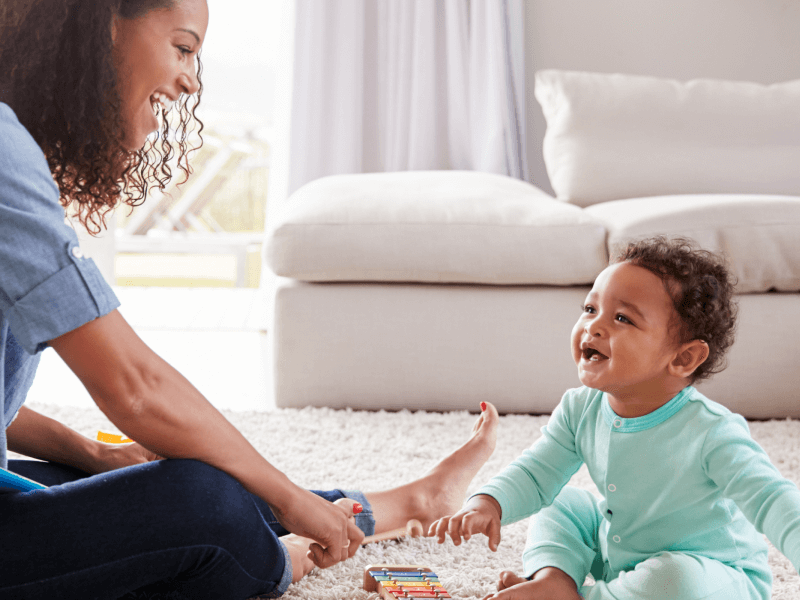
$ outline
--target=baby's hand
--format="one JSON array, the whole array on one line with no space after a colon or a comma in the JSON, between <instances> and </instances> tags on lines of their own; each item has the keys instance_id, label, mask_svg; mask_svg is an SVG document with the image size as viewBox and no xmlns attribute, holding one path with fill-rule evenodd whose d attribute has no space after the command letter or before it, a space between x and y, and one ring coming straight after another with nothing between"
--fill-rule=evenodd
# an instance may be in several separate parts
<instances>
[{"instance_id":1,"label":"baby's hand","mask_svg":"<svg viewBox=\"0 0 800 600\"><path fill-rule=\"evenodd\" d=\"M464 507L454 515L444 517L432 523L428 531L428 536L436 536L438 543L444 543L445 533L449 534L455 545L460 545L462 538L466 541L474 534L482 533L488 537L488 544L491 551L496 551L501 539L500 529L501 511L499 503L489 495L476 495L468 500Z\"/></svg>"}]
</instances>

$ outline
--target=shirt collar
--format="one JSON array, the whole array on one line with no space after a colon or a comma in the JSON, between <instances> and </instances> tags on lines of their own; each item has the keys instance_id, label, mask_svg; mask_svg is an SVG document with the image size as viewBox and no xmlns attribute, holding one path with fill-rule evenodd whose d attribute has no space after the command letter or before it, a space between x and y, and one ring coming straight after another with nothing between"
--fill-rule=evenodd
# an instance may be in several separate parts
<instances>
[{"instance_id":1,"label":"shirt collar","mask_svg":"<svg viewBox=\"0 0 800 600\"><path fill-rule=\"evenodd\" d=\"M626 418L618 416L611 407L608 401L607 394L603 393L602 410L605 420L614 431L628 433L639 432L656 426L667 420L679 411L688 401L694 389L692 386L687 386L665 404L649 414L633 418Z\"/></svg>"}]
</instances>

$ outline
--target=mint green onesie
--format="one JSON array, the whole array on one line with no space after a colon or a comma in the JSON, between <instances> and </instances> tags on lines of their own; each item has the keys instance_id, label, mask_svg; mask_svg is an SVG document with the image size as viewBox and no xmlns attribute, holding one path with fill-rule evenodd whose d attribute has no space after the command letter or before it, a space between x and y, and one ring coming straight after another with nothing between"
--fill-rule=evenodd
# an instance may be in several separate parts
<instances>
[{"instance_id":1,"label":"mint green onesie","mask_svg":"<svg viewBox=\"0 0 800 600\"><path fill-rule=\"evenodd\" d=\"M476 493L493 496L501 505L503 525L540 513L532 520L523 561L526 576L546 566L556 566L571 575L586 599L725 599L768 600L771 592L771 573L767 560L767 548L760 531L798 568L800 564L800 492L795 484L781 476L761 447L751 438L746 420L688 386L661 408L640 418L621 418L613 412L603 392L585 387L568 390L535 444ZM603 499L565 485L584 462ZM590 572L597 583L581 588Z\"/></svg>"}]
</instances>

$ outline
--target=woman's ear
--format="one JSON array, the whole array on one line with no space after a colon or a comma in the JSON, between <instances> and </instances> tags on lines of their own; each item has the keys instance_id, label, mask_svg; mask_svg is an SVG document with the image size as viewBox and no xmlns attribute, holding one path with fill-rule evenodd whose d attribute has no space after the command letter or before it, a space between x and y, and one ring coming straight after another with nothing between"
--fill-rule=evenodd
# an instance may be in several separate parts
<instances>
[{"instance_id":1,"label":"woman's ear","mask_svg":"<svg viewBox=\"0 0 800 600\"><path fill-rule=\"evenodd\" d=\"M709 350L708 345L705 341L696 339L680 345L673 359L669 365L669 370L672 375L683 378L689 378L694 372L709 356Z\"/></svg>"}]
</instances>

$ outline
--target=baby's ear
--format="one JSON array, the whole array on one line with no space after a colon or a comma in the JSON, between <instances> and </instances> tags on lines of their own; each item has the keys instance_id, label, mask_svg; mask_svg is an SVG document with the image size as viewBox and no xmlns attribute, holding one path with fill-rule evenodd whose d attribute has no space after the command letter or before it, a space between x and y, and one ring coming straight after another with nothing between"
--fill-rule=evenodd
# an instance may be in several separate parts
<instances>
[{"instance_id":1,"label":"baby's ear","mask_svg":"<svg viewBox=\"0 0 800 600\"><path fill-rule=\"evenodd\" d=\"M669 366L670 373L675 376L683 378L689 378L694 372L709 356L709 348L705 341L697 339L681 344Z\"/></svg>"}]
</instances>

